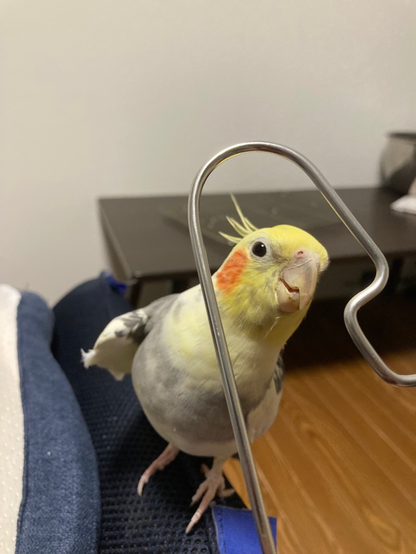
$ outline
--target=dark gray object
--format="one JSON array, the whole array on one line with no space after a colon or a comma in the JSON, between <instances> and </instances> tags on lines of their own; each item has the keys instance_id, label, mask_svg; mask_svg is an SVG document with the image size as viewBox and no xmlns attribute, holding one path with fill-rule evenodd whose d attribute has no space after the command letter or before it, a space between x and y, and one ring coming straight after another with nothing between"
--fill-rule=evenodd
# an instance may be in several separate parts
<instances>
[{"instance_id":1,"label":"dark gray object","mask_svg":"<svg viewBox=\"0 0 416 554\"><path fill-rule=\"evenodd\" d=\"M393 132L388 135L388 142L382 154L381 161L381 177L383 185L391 188L403 195L407 195L413 182L416 182L416 132Z\"/></svg>"}]
</instances>

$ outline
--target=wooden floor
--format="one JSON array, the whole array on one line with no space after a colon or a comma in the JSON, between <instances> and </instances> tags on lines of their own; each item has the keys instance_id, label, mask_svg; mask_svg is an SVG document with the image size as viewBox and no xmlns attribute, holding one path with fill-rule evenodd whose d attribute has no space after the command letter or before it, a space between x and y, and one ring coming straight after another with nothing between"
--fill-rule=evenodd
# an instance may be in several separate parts
<instances>
[{"instance_id":1,"label":"wooden floor","mask_svg":"<svg viewBox=\"0 0 416 554\"><path fill-rule=\"evenodd\" d=\"M255 443L253 448L268 514L278 517L279 554L353 554L416 553L416 389L401 389L385 384L358 355L343 327L342 310L345 303L315 303L303 325L287 348L284 356L287 370L282 404L277 420L269 432ZM387 296L362 310L362 327L390 367L400 373L416 373L416 300L404 297ZM238 460L228 460L226 467L226 475L242 498L248 502Z\"/></svg>"}]
</instances>

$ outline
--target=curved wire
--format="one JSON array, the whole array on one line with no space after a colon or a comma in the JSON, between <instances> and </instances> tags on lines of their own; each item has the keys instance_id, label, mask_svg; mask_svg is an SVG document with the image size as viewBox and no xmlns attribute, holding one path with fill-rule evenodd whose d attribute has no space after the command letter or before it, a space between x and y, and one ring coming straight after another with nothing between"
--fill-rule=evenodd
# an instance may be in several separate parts
<instances>
[{"instance_id":1,"label":"curved wire","mask_svg":"<svg viewBox=\"0 0 416 554\"><path fill-rule=\"evenodd\" d=\"M288 159L303 169L350 232L368 253L376 268L376 275L373 282L349 301L344 312L344 319L348 332L360 352L382 379L396 386L407 387L416 386L416 375L400 375L392 371L383 361L369 342L358 323L357 314L358 310L382 291L387 283L389 271L387 261L380 250L322 174L309 160L299 153L285 146L266 142L248 142L232 146L220 152L208 161L201 169L195 179L190 192L188 206L188 220L193 252L205 302L231 420L249 496L264 554L272 554L274 550L273 541L265 510L236 385L233 371L211 277L209 265L201 230L199 214L200 198L204 184L216 167L228 159L246 152L262 151L272 153Z\"/></svg>"}]
</instances>

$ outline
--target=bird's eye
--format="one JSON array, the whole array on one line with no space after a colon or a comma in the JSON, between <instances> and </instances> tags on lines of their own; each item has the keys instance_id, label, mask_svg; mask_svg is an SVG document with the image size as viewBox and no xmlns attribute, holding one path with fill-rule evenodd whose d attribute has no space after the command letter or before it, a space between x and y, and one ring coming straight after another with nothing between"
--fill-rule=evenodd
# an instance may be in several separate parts
<instances>
[{"instance_id":1,"label":"bird's eye","mask_svg":"<svg viewBox=\"0 0 416 554\"><path fill-rule=\"evenodd\" d=\"M266 245L263 242L259 241L254 243L251 249L252 253L257 257L264 257L267 253L267 249Z\"/></svg>"}]
</instances>

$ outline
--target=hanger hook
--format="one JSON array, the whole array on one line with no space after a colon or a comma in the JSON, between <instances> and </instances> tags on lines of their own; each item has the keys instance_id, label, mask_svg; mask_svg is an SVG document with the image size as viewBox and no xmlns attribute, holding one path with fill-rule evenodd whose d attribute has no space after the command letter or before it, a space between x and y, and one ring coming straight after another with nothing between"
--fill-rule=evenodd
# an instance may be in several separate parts
<instances>
[{"instance_id":1,"label":"hanger hook","mask_svg":"<svg viewBox=\"0 0 416 554\"><path fill-rule=\"evenodd\" d=\"M261 493L233 371L211 277L210 269L201 231L199 214L200 198L204 184L216 167L228 159L246 152L267 152L287 158L303 169L350 232L363 247L371 258L376 268L376 275L373 282L349 301L344 312L345 324L350 335L360 352L382 379L393 385L405 387L416 387L416 375L400 375L395 373L383 362L362 331L357 319L358 310L382 291L387 283L389 271L387 261L380 250L322 174L309 160L299 153L285 146L266 142L248 142L232 146L220 152L208 161L201 169L195 179L190 192L188 206L188 221L193 252L204 298L218 361L228 408L250 501L252 508L263 554L273 554L275 549Z\"/></svg>"}]
</instances>

